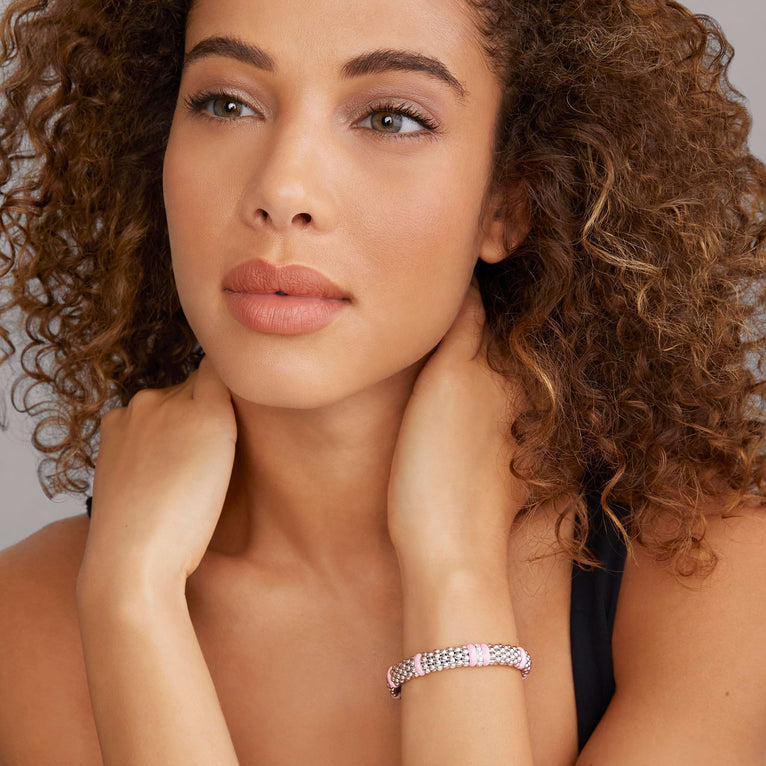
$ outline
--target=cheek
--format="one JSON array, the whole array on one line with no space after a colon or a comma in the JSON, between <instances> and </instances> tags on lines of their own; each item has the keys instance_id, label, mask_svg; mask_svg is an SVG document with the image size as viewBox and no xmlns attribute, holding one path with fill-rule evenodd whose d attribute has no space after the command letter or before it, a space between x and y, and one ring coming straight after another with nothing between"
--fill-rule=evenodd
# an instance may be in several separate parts
<instances>
[{"instance_id":1,"label":"cheek","mask_svg":"<svg viewBox=\"0 0 766 766\"><path fill-rule=\"evenodd\" d=\"M200 161L199 153L195 151L194 143L171 131L163 165L163 193L171 245L183 246L188 243L195 242L209 235L210 223L215 220L218 212L212 192L216 187L216 183L211 183L210 172Z\"/></svg>"},{"instance_id":2,"label":"cheek","mask_svg":"<svg viewBox=\"0 0 766 766\"><path fill-rule=\"evenodd\" d=\"M476 244L476 222L481 196L481 178L478 168L464 166L464 159L455 147L449 146L442 150L426 150L415 160L386 168L371 185L368 180L363 189L356 190L353 227L377 245L377 252L384 254L386 263L396 269L395 274L418 275L417 283L421 289L444 282L450 283L472 269L478 255Z\"/></svg>"},{"instance_id":3,"label":"cheek","mask_svg":"<svg viewBox=\"0 0 766 766\"><path fill-rule=\"evenodd\" d=\"M174 276L182 303L192 301L191 291L208 290L217 285L220 274L216 271L223 256L221 250L221 227L227 221L224 200L216 192L218 184L209 177L210 170L201 161L193 142L171 130L163 164L163 194Z\"/></svg>"},{"instance_id":4,"label":"cheek","mask_svg":"<svg viewBox=\"0 0 766 766\"><path fill-rule=\"evenodd\" d=\"M365 254L360 263L359 283L369 288L377 310L388 317L387 333L396 333L396 337L388 337L392 349L409 349L410 353L424 354L442 338L458 309L478 256L474 221L478 212L470 181L464 176L456 178L454 170L438 168L423 174L415 181L395 192L356 200L355 217L348 225L361 234L359 250Z\"/></svg>"}]
</instances>

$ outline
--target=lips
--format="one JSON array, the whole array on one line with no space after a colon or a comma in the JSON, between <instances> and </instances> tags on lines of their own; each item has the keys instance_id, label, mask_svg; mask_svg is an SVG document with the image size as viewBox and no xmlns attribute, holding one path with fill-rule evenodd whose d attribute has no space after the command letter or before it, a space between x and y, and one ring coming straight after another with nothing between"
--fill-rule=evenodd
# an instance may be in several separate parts
<instances>
[{"instance_id":1,"label":"lips","mask_svg":"<svg viewBox=\"0 0 766 766\"><path fill-rule=\"evenodd\" d=\"M350 300L350 295L319 271L308 267L292 264L279 267L261 259L251 259L236 266L227 273L223 280L223 290L239 293L268 294L281 292L298 297L305 296L321 298Z\"/></svg>"}]
</instances>

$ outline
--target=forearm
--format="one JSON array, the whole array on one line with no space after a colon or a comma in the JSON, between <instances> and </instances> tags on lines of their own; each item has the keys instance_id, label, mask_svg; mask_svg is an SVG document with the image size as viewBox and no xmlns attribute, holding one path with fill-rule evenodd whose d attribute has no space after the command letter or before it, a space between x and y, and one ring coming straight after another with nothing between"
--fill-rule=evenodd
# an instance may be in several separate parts
<instances>
[{"instance_id":1,"label":"forearm","mask_svg":"<svg viewBox=\"0 0 766 766\"><path fill-rule=\"evenodd\" d=\"M508 666L495 665L476 668L458 667L430 673L404 683L398 704L402 704L402 726L403 766L501 766L526 766L533 763L524 689L520 671ZM403 646L405 658L421 652L473 643L519 643L508 583L504 569L457 569L445 574L419 567L403 575Z\"/></svg>"},{"instance_id":2,"label":"forearm","mask_svg":"<svg viewBox=\"0 0 766 766\"><path fill-rule=\"evenodd\" d=\"M143 591L101 587L78 589L78 608L85 665L95 721L105 766L174 766L238 764L237 758L211 677L193 628L182 587L160 593L148 588Z\"/></svg>"}]
</instances>

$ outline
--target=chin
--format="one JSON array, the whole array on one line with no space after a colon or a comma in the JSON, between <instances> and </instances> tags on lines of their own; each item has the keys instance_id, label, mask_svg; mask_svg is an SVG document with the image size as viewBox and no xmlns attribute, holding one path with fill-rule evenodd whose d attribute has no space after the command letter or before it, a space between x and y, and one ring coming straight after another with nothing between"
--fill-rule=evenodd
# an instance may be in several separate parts
<instances>
[{"instance_id":1,"label":"chin","mask_svg":"<svg viewBox=\"0 0 766 766\"><path fill-rule=\"evenodd\" d=\"M219 373L232 395L232 400L244 406L248 403L265 407L306 410L318 409L338 403L358 393L369 385L369 381L359 379L359 369L347 371L354 374L345 377L331 367L324 368L321 372L304 368L293 369L277 368L273 364L261 365L252 370L244 368L240 359L233 362L237 369L227 370L225 364Z\"/></svg>"}]
</instances>

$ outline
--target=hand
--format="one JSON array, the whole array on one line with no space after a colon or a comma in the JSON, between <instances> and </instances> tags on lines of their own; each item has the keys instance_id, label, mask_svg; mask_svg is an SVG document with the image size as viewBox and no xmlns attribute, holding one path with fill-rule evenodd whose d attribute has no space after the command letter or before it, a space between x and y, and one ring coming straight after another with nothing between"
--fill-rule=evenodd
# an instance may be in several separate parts
<instances>
[{"instance_id":1,"label":"hand","mask_svg":"<svg viewBox=\"0 0 766 766\"><path fill-rule=\"evenodd\" d=\"M165 389L144 389L134 395L127 406L111 410L101 420L101 439L93 486L93 511L85 554L80 571L97 580L109 574L147 572L159 582L185 583L185 579L197 568L211 539L224 504L232 471L237 432L235 415L229 392L206 356L184 382Z\"/></svg>"},{"instance_id":2,"label":"hand","mask_svg":"<svg viewBox=\"0 0 766 766\"><path fill-rule=\"evenodd\" d=\"M478 285L474 276L455 321L421 371L405 411L394 452L388 491L388 530L401 564L402 559L428 563L481 561L489 557L497 564L506 562L510 529L515 517L529 495L526 488L510 474L508 466L515 446L509 433L510 421L522 400L519 388L487 366L483 336L485 313Z\"/></svg>"}]
</instances>

